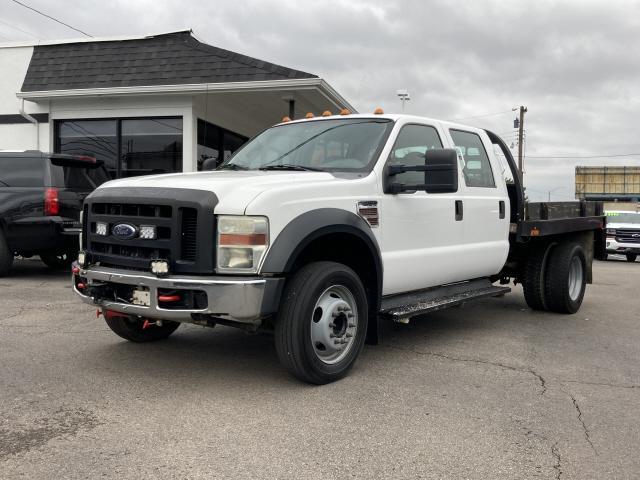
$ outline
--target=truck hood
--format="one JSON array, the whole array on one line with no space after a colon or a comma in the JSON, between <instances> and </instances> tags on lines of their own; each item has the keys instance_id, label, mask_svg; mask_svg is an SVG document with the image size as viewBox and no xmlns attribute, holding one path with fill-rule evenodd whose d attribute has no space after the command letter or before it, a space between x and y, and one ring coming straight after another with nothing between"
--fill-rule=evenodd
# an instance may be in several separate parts
<instances>
[{"instance_id":1,"label":"truck hood","mask_svg":"<svg viewBox=\"0 0 640 480\"><path fill-rule=\"evenodd\" d=\"M123 187L149 187L167 189L167 197L171 196L171 189L183 189L200 190L215 193L219 201L214 213L235 214L244 214L247 205L256 197L267 190L276 189L282 190L293 185L297 187L307 185L311 186L336 182L342 183L350 180L336 177L332 174L325 172L281 171L240 171L225 170L219 171L169 174L135 177L110 181L102 185L100 189Z\"/></svg>"}]
</instances>

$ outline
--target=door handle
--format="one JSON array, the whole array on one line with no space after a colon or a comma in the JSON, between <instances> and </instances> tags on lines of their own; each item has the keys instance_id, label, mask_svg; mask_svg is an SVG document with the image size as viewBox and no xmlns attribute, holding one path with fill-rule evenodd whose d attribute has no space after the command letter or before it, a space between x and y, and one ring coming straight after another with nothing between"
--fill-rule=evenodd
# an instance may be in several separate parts
<instances>
[{"instance_id":1,"label":"door handle","mask_svg":"<svg viewBox=\"0 0 640 480\"><path fill-rule=\"evenodd\" d=\"M499 217L500 219L504 219L506 214L505 203L503 200L499 201Z\"/></svg>"},{"instance_id":2,"label":"door handle","mask_svg":"<svg viewBox=\"0 0 640 480\"><path fill-rule=\"evenodd\" d=\"M455 203L455 220L458 221L462 221L463 219L463 201L461 200L456 200Z\"/></svg>"}]
</instances>

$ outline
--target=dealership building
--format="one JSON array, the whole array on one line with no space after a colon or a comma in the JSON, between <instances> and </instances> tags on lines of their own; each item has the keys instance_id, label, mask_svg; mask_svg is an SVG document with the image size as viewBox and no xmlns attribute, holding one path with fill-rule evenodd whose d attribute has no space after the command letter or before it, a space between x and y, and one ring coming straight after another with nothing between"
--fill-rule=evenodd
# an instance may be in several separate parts
<instances>
[{"instance_id":1,"label":"dealership building","mask_svg":"<svg viewBox=\"0 0 640 480\"><path fill-rule=\"evenodd\" d=\"M267 62L202 43L189 30L137 37L41 42L37 44L0 43L0 150L37 150L90 155L102 159L113 177L119 177L177 171L196 171L204 158L216 157L220 162L230 155L250 137L281 120L284 116L301 117L307 112L339 111L346 108L355 113L354 108L324 80L316 75Z\"/></svg>"}]
</instances>

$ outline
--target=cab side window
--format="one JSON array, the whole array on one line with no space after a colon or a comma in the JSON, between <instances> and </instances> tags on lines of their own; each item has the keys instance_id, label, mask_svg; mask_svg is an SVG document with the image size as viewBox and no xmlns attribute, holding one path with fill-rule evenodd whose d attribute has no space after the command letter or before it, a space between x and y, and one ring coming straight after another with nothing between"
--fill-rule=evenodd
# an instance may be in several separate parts
<instances>
[{"instance_id":1,"label":"cab side window","mask_svg":"<svg viewBox=\"0 0 640 480\"><path fill-rule=\"evenodd\" d=\"M425 164L425 151L433 149L439 149L443 148L440 138L435 128L423 125L410 124L403 127L398 136L388 161L388 165L403 165L412 166ZM425 183L424 172L406 172L401 174L396 175L394 181L401 183L414 185Z\"/></svg>"},{"instance_id":2,"label":"cab side window","mask_svg":"<svg viewBox=\"0 0 640 480\"><path fill-rule=\"evenodd\" d=\"M455 147L463 157L465 166L463 170L466 186L471 187L496 188L493 172L487 153L479 135L470 132L452 129L450 131Z\"/></svg>"}]
</instances>

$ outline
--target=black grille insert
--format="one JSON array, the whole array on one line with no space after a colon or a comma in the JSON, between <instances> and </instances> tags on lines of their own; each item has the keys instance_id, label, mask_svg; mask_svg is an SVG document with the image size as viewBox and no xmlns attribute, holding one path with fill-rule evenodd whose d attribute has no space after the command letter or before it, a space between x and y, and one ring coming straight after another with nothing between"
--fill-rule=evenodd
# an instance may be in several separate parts
<instances>
[{"instance_id":1,"label":"black grille insert","mask_svg":"<svg viewBox=\"0 0 640 480\"><path fill-rule=\"evenodd\" d=\"M136 217L165 218L172 218L172 207L167 205L126 204L114 203L94 203L92 206L92 213L102 215Z\"/></svg>"},{"instance_id":2,"label":"black grille insert","mask_svg":"<svg viewBox=\"0 0 640 480\"><path fill-rule=\"evenodd\" d=\"M187 261L195 261L197 254L197 210L192 208L181 208L182 217L181 226L182 235L181 250L181 259Z\"/></svg>"}]
</instances>

